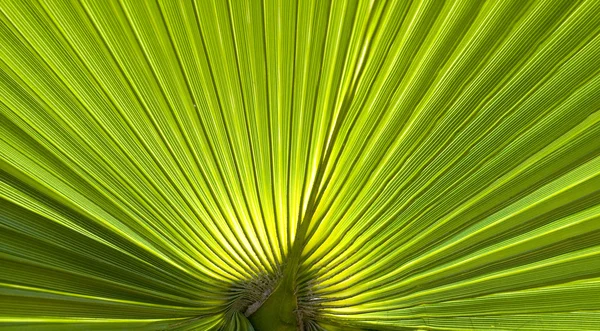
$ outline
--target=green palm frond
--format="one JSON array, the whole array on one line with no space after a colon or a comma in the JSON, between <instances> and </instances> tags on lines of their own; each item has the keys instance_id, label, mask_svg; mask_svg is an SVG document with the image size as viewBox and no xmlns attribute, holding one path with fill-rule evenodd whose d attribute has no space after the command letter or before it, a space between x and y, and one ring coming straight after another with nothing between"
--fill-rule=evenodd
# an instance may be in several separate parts
<instances>
[{"instance_id":1,"label":"green palm frond","mask_svg":"<svg viewBox=\"0 0 600 331\"><path fill-rule=\"evenodd\" d=\"M600 0L515 0L321 1L239 0L4 0L0 2L0 328L10 330L344 330L600 330Z\"/></svg>"}]
</instances>

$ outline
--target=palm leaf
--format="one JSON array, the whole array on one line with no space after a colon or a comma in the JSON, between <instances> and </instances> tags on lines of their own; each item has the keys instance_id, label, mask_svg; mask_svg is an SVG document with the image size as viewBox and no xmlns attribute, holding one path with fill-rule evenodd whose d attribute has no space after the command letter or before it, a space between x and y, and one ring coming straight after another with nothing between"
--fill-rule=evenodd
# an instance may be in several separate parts
<instances>
[{"instance_id":1,"label":"palm leaf","mask_svg":"<svg viewBox=\"0 0 600 331\"><path fill-rule=\"evenodd\" d=\"M416 1L254 1L16 0L0 2L0 325L3 329L80 330L132 329L229 330L600 330L600 2L596 0Z\"/></svg>"}]
</instances>

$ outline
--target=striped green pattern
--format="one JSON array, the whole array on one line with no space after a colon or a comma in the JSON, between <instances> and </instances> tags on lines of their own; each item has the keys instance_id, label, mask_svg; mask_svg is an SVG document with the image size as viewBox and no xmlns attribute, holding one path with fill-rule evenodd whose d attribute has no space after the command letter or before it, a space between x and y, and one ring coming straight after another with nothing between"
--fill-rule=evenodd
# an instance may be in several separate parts
<instances>
[{"instance_id":1,"label":"striped green pattern","mask_svg":"<svg viewBox=\"0 0 600 331\"><path fill-rule=\"evenodd\" d=\"M5 330L265 330L252 321L255 310L269 316L272 305L260 306L274 290L292 283L295 330L600 330L600 1L596 0L297 0L0 0L0 329ZM272 325L280 325L283 317L274 312Z\"/></svg>"}]
</instances>

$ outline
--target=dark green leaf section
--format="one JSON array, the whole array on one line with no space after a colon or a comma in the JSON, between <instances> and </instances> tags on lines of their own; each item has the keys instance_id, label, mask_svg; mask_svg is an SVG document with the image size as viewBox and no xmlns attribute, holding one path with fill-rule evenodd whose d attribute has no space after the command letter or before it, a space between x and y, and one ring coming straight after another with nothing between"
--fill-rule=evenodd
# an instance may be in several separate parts
<instances>
[{"instance_id":1,"label":"dark green leaf section","mask_svg":"<svg viewBox=\"0 0 600 331\"><path fill-rule=\"evenodd\" d=\"M0 0L0 328L10 330L298 330L600 330L600 11L598 0L429 0L409 1L155 0Z\"/></svg>"},{"instance_id":2,"label":"dark green leaf section","mask_svg":"<svg viewBox=\"0 0 600 331\"><path fill-rule=\"evenodd\" d=\"M224 328L222 329L225 331L253 331L255 330L248 320L242 313L238 312L235 312L233 317L229 317L227 322Z\"/></svg>"}]
</instances>

